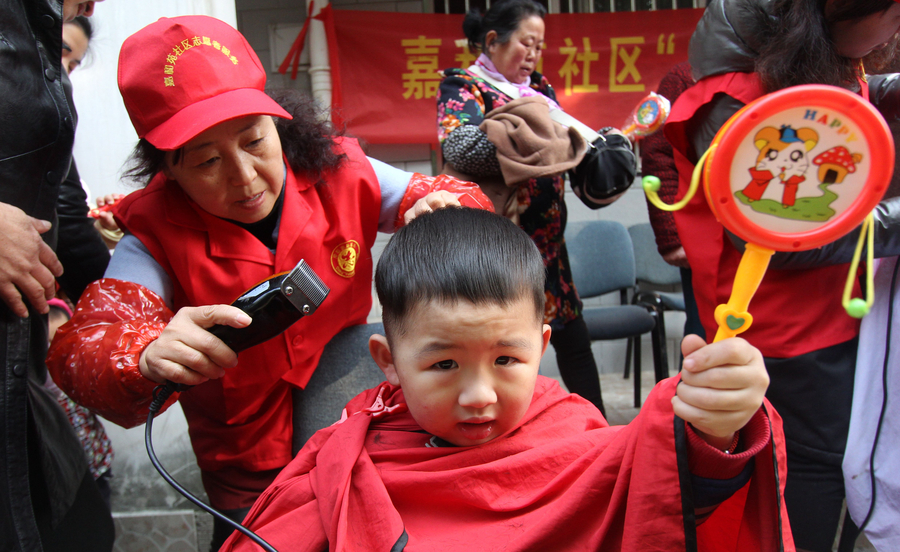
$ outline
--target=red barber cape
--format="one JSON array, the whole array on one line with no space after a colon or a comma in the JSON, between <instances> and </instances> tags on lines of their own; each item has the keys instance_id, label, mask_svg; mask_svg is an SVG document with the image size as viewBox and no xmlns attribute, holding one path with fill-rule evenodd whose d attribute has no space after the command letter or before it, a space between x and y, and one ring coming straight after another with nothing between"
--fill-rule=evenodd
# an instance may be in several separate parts
<instances>
[{"instance_id":1,"label":"red barber cape","mask_svg":"<svg viewBox=\"0 0 900 552\"><path fill-rule=\"evenodd\" d=\"M540 376L531 405L517 430L482 445L470 447L445 446L419 428L406 409L401 390L386 383L355 398L347 405L347 419L317 433L256 503L244 523L280 551L411 551L506 550L747 551L794 550L781 498L784 479L784 443L779 416L768 408L774 435L756 459L751 482L723 504L699 529L694 529L683 421L675 419L670 403L678 378L672 378L657 385L636 419L629 426L609 427L597 410L578 397L564 392L555 381ZM259 550L256 544L236 532L220 550Z\"/></svg>"}]
</instances>

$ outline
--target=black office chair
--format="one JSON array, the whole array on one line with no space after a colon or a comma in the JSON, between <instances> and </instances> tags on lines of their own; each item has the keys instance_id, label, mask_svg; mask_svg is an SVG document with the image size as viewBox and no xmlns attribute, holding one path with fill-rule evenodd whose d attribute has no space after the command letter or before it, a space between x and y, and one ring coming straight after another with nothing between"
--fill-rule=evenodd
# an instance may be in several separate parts
<instances>
[{"instance_id":1,"label":"black office chair","mask_svg":"<svg viewBox=\"0 0 900 552\"><path fill-rule=\"evenodd\" d=\"M585 308L583 314L592 341L623 339L631 337L636 340L635 353L634 405L639 408L641 403L640 360L640 336L650 332L654 343L653 350L655 372L658 380L666 361L665 357L664 344L658 344L656 335L653 331L656 326L658 313L654 309L643 306L628 304L628 292L633 290L636 283L634 252L628 232L621 223L610 221L573 222L568 225L565 236L573 278L579 295L584 299L619 291L621 305L617 306Z\"/></svg>"},{"instance_id":2,"label":"black office chair","mask_svg":"<svg viewBox=\"0 0 900 552\"><path fill-rule=\"evenodd\" d=\"M297 453L306 441L318 430L329 426L340 419L342 411L347 402L364 390L375 387L385 380L383 373L371 357L368 347L368 338L374 334L384 334L383 324L377 323L347 327L336 335L326 346L317 368L305 389L294 389L293 394L293 425L294 431L292 444L293 454Z\"/></svg>"}]
</instances>

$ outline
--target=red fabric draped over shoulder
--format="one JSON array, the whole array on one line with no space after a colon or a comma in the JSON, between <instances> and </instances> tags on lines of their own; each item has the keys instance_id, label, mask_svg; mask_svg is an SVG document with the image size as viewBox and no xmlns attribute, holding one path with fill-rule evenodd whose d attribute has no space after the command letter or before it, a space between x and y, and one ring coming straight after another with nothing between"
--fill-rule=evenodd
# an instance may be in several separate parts
<instances>
[{"instance_id":1,"label":"red fabric draped over shoulder","mask_svg":"<svg viewBox=\"0 0 900 552\"><path fill-rule=\"evenodd\" d=\"M597 410L579 397L564 392L556 382L540 376L531 406L519 426L506 435L476 447L443 446L421 430L406 410L401 389L386 384L362 394L348 404L346 420L316 434L255 505L244 522L277 549L308 552L391 550L402 537L409 539L403 550L603 550L652 551L697 550L692 520L685 524L678 456L676 423L671 405L677 377L658 384L638 416L629 426L609 427ZM771 551L793 549L780 498L784 463L780 419L771 413L774 438L757 457L751 482L717 511L698 534L700 550ZM236 532L221 550L252 550L257 546ZM776 450L781 473L776 477Z\"/></svg>"}]
</instances>

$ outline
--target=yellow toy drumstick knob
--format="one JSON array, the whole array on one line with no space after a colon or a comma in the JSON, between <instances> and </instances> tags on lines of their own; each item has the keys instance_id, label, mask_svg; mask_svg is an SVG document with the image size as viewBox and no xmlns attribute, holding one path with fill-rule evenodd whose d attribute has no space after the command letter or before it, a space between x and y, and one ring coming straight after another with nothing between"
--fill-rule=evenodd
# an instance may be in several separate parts
<instances>
[{"instance_id":1,"label":"yellow toy drumstick knob","mask_svg":"<svg viewBox=\"0 0 900 552\"><path fill-rule=\"evenodd\" d=\"M661 186L661 182L658 177L651 175L645 175L642 179L642 187L649 202L661 210L671 212L679 210L691 201L699 188L705 161L711 154L715 150L715 146L711 146L700 158L697 163L693 172L689 188L684 197L679 201L671 205L665 204L659 196L658 192Z\"/></svg>"},{"instance_id":2,"label":"yellow toy drumstick knob","mask_svg":"<svg viewBox=\"0 0 900 552\"><path fill-rule=\"evenodd\" d=\"M658 192L661 186L661 182L659 178L655 176L651 175L647 175L642 178L642 188L647 192L659 193Z\"/></svg>"},{"instance_id":3,"label":"yellow toy drumstick knob","mask_svg":"<svg viewBox=\"0 0 900 552\"><path fill-rule=\"evenodd\" d=\"M849 271L842 298L842 303L849 316L856 318L861 318L868 314L874 302L874 217L870 212L863 222L858 243L851 261ZM867 259L868 265L866 272L866 284L867 290L866 299L858 298L851 298L854 280L855 281L864 243L866 244Z\"/></svg>"},{"instance_id":4,"label":"yellow toy drumstick knob","mask_svg":"<svg viewBox=\"0 0 900 552\"><path fill-rule=\"evenodd\" d=\"M864 317L869 312L870 308L866 301L861 298L852 298L845 306L847 313L852 317L860 319Z\"/></svg>"},{"instance_id":5,"label":"yellow toy drumstick knob","mask_svg":"<svg viewBox=\"0 0 900 552\"><path fill-rule=\"evenodd\" d=\"M731 296L728 303L718 306L715 311L715 319L719 327L715 337L714 342L737 335L747 330L752 323L752 317L747 309L765 273L774 250L751 243L747 243L745 251L742 257L737 270Z\"/></svg>"}]
</instances>

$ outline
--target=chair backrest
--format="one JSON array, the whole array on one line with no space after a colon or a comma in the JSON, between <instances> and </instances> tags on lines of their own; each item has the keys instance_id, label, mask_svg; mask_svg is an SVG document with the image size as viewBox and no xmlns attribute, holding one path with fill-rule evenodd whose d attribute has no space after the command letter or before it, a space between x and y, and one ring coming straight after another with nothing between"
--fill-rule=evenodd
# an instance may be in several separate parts
<instances>
[{"instance_id":1,"label":"chair backrest","mask_svg":"<svg viewBox=\"0 0 900 552\"><path fill-rule=\"evenodd\" d=\"M584 298L594 297L619 290L633 287L635 283L635 260L631 240L625 227L618 221L593 221L570 223L567 227L565 234L567 249L574 282L580 296Z\"/></svg>"},{"instance_id":2,"label":"chair backrest","mask_svg":"<svg viewBox=\"0 0 900 552\"><path fill-rule=\"evenodd\" d=\"M368 346L369 337L373 334L385 334L381 323L352 326L344 329L328 342L316 370L305 388L293 390L293 453L297 453L302 446L315 432L338 421L347 402L364 390L375 387L385 380L383 373L371 357Z\"/></svg>"},{"instance_id":3,"label":"chair backrest","mask_svg":"<svg viewBox=\"0 0 900 552\"><path fill-rule=\"evenodd\" d=\"M630 226L628 231L634 247L636 278L638 282L644 282L654 285L676 285L681 283L681 276L678 268L665 262L658 251L655 235L649 222Z\"/></svg>"}]
</instances>

